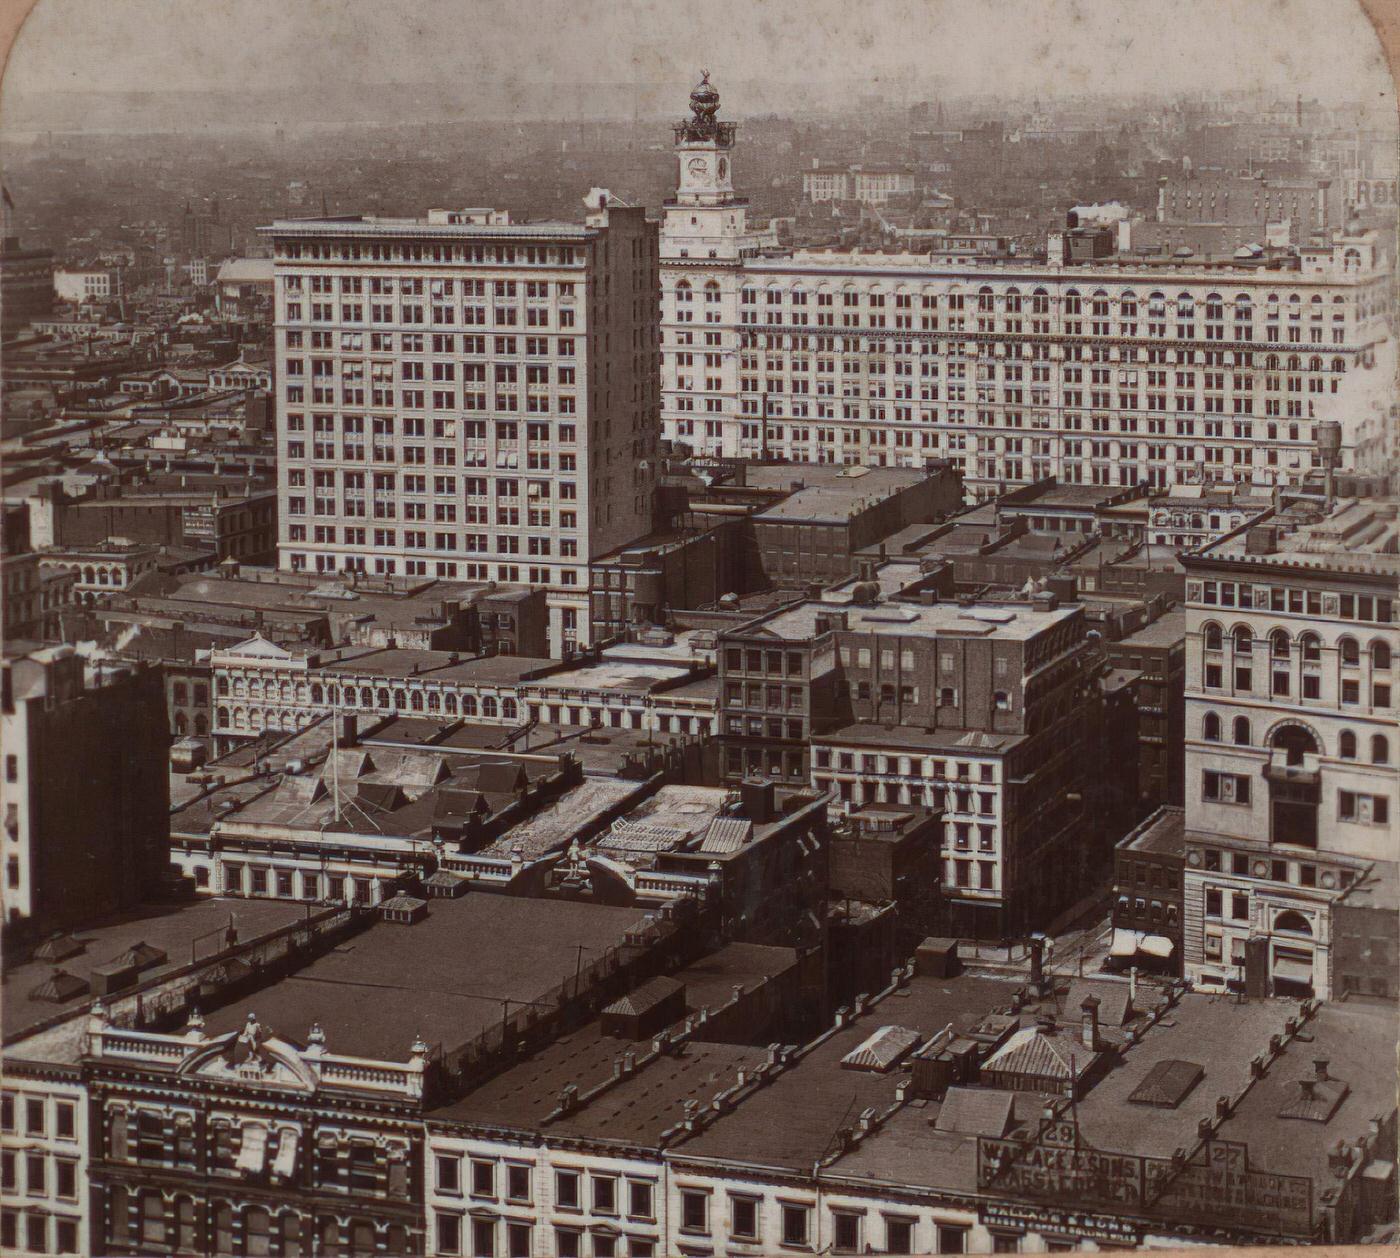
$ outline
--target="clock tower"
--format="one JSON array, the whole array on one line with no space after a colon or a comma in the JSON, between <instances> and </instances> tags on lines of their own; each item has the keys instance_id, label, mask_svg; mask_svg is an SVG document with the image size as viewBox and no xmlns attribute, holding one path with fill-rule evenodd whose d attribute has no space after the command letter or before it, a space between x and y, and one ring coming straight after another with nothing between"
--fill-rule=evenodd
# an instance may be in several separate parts
<instances>
[{"instance_id":1,"label":"clock tower","mask_svg":"<svg viewBox=\"0 0 1400 1258\"><path fill-rule=\"evenodd\" d=\"M745 200L735 195L732 174L736 123L717 120L720 98L706 71L690 96L691 117L673 125L678 166L677 195L666 203L662 251L693 258L736 258L739 239L745 235Z\"/></svg>"},{"instance_id":2,"label":"clock tower","mask_svg":"<svg viewBox=\"0 0 1400 1258\"><path fill-rule=\"evenodd\" d=\"M758 254L758 243L746 226L747 201L734 193L732 162L736 125L718 120L719 94L706 71L690 95L690 116L674 125L678 178L676 194L665 202L661 236L662 435L705 456L726 456L738 453L739 296L746 260Z\"/></svg>"}]
</instances>

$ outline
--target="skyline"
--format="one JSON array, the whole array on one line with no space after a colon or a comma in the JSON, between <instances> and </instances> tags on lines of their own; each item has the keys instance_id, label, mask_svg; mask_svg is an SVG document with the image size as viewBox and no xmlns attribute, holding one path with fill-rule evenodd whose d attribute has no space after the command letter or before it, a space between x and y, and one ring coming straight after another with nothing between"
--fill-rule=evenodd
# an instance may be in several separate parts
<instances>
[{"instance_id":1,"label":"skyline","mask_svg":"<svg viewBox=\"0 0 1400 1258\"><path fill-rule=\"evenodd\" d=\"M422 0L388 9L360 0L305 0L290 10L255 0L221 11L158 0L40 0L19 34L0 92L0 130L43 127L45 112L60 115L92 91L124 98L125 113L158 129L179 119L192 94L215 102L225 93L285 94L310 121L373 110L376 90L394 93L394 107L468 119L653 116L709 67L723 92L727 116L854 106L866 94L902 101L996 94L1009 99L1128 95L1174 97L1221 87L1324 100L1375 100L1378 121L1392 116L1394 92L1374 35L1356 0L1233 0L1173 5L1169 27L1155 5L1071 0L1004 0L988 6L959 0L883 0L856 12L829 0L799 6L770 0L747 6L724 0L699 8L665 5L650 26L631 10L589 5L573 9L577 20L560 24L544 0L526 0L507 11L460 0ZM775 47L801 74L769 75ZM1305 53L1326 38L1331 54L1325 63ZM1337 37L1349 21L1355 36Z\"/></svg>"}]
</instances>

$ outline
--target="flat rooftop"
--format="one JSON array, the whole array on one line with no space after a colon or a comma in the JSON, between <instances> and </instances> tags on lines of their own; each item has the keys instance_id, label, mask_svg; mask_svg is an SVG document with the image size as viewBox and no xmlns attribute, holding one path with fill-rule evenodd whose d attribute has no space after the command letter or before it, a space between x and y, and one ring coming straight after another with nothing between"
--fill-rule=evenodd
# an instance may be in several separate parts
<instances>
[{"instance_id":1,"label":"flat rooftop","mask_svg":"<svg viewBox=\"0 0 1400 1258\"><path fill-rule=\"evenodd\" d=\"M166 954L167 960L142 972L142 982L167 974L191 963L192 955L209 955L224 947L221 932L232 925L242 943L306 920L306 906L297 903L263 899L209 898L179 905L152 904L87 927L65 933L84 945L81 953L55 961L32 960L6 968L3 977L3 1033L7 1041L37 1023L65 1011L76 1012L91 1003L92 994L86 991L64 1002L34 997L34 991L59 969L87 982L93 968L106 965L128 949L143 943Z\"/></svg>"},{"instance_id":2,"label":"flat rooftop","mask_svg":"<svg viewBox=\"0 0 1400 1258\"><path fill-rule=\"evenodd\" d=\"M952 602L926 606L909 604L835 605L820 601L806 601L783 608L765 619L754 623L778 639L801 642L818 636L817 620L845 614L847 631L907 637L933 637L942 636L987 637L1025 641L1051 629L1081 612L1075 604L1044 611L1030 606L980 605L968 609Z\"/></svg>"},{"instance_id":3,"label":"flat rooftop","mask_svg":"<svg viewBox=\"0 0 1400 1258\"><path fill-rule=\"evenodd\" d=\"M1122 647L1170 647L1184 643L1186 632L1186 620L1184 608L1176 607L1162 614L1159 618L1122 639L1116 645Z\"/></svg>"},{"instance_id":4,"label":"flat rooftop","mask_svg":"<svg viewBox=\"0 0 1400 1258\"><path fill-rule=\"evenodd\" d=\"M659 684L684 679L690 671L686 666L624 658L604 658L596 663L551 673L530 683L530 689L623 690L648 693ZM540 661L534 661L534 667L540 667Z\"/></svg>"},{"instance_id":5,"label":"flat rooftop","mask_svg":"<svg viewBox=\"0 0 1400 1258\"><path fill-rule=\"evenodd\" d=\"M553 221L527 222L503 224L455 223L418 218L364 215L356 216L274 220L272 224L257 228L259 235L338 237L434 237L459 239L490 238L507 240L517 238L566 239L572 242L582 242L598 237L599 231L581 224Z\"/></svg>"},{"instance_id":6,"label":"flat rooftop","mask_svg":"<svg viewBox=\"0 0 1400 1258\"><path fill-rule=\"evenodd\" d=\"M951 754L1004 753L1026 741L1027 735L994 733L955 727L924 729L918 727L855 722L812 737L814 743L846 744L851 743L915 752L938 751Z\"/></svg>"},{"instance_id":7,"label":"flat rooftop","mask_svg":"<svg viewBox=\"0 0 1400 1258\"><path fill-rule=\"evenodd\" d=\"M588 964L622 941L626 930L639 920L639 910L586 903L470 893L457 899L432 899L426 916L412 926L382 921L284 980L205 1015L210 1037L241 1028L252 1010L265 1027L302 1045L313 1022L323 1027L329 1053L405 1062L415 1035L450 1052L501 1019L505 1000L522 1003L542 999L577 971L580 945Z\"/></svg>"},{"instance_id":8,"label":"flat rooftop","mask_svg":"<svg viewBox=\"0 0 1400 1258\"><path fill-rule=\"evenodd\" d=\"M928 479L922 470L887 467L853 467L844 469L847 474L824 483L809 485L755 515L754 520L759 523L776 522L830 524L843 524L887 499Z\"/></svg>"},{"instance_id":9,"label":"flat rooftop","mask_svg":"<svg viewBox=\"0 0 1400 1258\"><path fill-rule=\"evenodd\" d=\"M1247 533L1240 533L1204 547L1198 554L1202 560L1219 559L1264 566L1281 566L1394 577L1400 574L1400 498L1393 497L1347 500L1322 519L1286 531L1291 520L1286 515L1269 522L1281 526L1276 548L1268 554L1249 554L1247 547Z\"/></svg>"},{"instance_id":10,"label":"flat rooftop","mask_svg":"<svg viewBox=\"0 0 1400 1258\"><path fill-rule=\"evenodd\" d=\"M814 1162L835 1149L833 1138L845 1115L850 1122L866 1107L885 1108L894 1101L896 1084L906 1073L899 1069L883 1072L843 1068L841 1060L882 1026L893 1025L916 1030L924 1042L951 1024L978 1023L986 1013L1010 1002L1016 987L1012 982L963 976L948 980L919 977L877 1003L866 1014L831 1034L761 1089L744 1099L733 1111L676 1147L678 1157L695 1156L810 1172Z\"/></svg>"}]
</instances>

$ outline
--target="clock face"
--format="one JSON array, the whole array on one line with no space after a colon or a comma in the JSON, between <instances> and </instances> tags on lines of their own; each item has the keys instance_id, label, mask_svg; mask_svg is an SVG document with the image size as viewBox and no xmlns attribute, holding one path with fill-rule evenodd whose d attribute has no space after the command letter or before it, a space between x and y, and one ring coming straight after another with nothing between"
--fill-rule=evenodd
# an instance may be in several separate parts
<instances>
[{"instance_id":1,"label":"clock face","mask_svg":"<svg viewBox=\"0 0 1400 1258\"><path fill-rule=\"evenodd\" d=\"M704 175L706 168L706 163L704 159L700 157L692 157L687 164L687 169L690 175L697 177Z\"/></svg>"}]
</instances>

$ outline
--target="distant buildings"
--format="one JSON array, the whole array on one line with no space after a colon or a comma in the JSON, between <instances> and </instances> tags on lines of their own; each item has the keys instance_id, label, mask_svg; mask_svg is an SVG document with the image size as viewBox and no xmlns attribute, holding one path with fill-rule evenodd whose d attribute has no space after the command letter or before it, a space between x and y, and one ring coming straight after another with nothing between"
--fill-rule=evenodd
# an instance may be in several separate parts
<instances>
[{"instance_id":1,"label":"distant buildings","mask_svg":"<svg viewBox=\"0 0 1400 1258\"><path fill-rule=\"evenodd\" d=\"M693 117L676 127L680 183L662 230L663 435L706 456L754 457L763 452L792 460L916 466L933 456L959 467L974 495L1054 475L1066 483L1167 486L1186 480L1265 485L1299 481L1314 464L1317 421L1334 418L1355 427L1354 408L1333 398L1350 372L1364 373L1390 334L1387 272L1376 236L1342 234L1267 264L1164 264L1106 257L1079 264L1063 250L1047 262L947 258L934 253L766 248L745 221L746 203L733 186L734 124L715 120L719 96L707 82L692 99Z\"/></svg>"},{"instance_id":2,"label":"distant buildings","mask_svg":"<svg viewBox=\"0 0 1400 1258\"><path fill-rule=\"evenodd\" d=\"M820 165L815 158L811 169L802 172L803 199L815 203L852 200L869 205L882 205L892 199L913 193L917 188L914 173L907 169L859 164L846 167Z\"/></svg>"},{"instance_id":3,"label":"distant buildings","mask_svg":"<svg viewBox=\"0 0 1400 1258\"><path fill-rule=\"evenodd\" d=\"M1266 224L1288 222L1294 243L1306 243L1313 233L1344 226L1345 208L1338 181L1326 178L1286 179L1263 175L1246 175L1218 169L1202 169L1160 179L1157 204L1157 221L1164 223L1248 223L1262 233Z\"/></svg>"},{"instance_id":4,"label":"distant buildings","mask_svg":"<svg viewBox=\"0 0 1400 1258\"><path fill-rule=\"evenodd\" d=\"M276 248L280 537L280 563L290 569L527 582L549 592L551 650L560 655L588 645L589 560L649 532L653 524L657 391L657 259L655 231L641 210L606 204L605 193L584 224L516 224L490 211L432 211L426 220L331 219L286 221L264 229Z\"/></svg>"}]
</instances>

